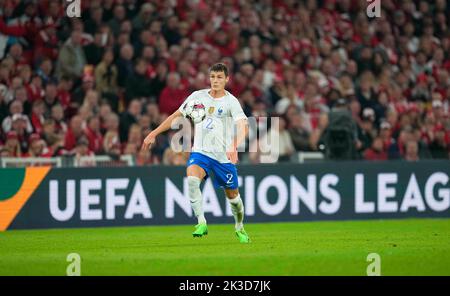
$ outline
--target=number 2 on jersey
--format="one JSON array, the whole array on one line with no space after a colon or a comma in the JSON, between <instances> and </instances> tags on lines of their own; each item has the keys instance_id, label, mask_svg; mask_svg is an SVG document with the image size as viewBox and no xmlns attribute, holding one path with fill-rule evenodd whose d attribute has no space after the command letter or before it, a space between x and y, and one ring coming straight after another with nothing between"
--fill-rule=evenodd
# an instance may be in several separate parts
<instances>
[{"instance_id":1,"label":"number 2 on jersey","mask_svg":"<svg viewBox=\"0 0 450 296\"><path fill-rule=\"evenodd\" d=\"M209 117L205 119L207 120L206 121L205 128L208 129L213 129L213 124L212 126L213 119Z\"/></svg>"},{"instance_id":2,"label":"number 2 on jersey","mask_svg":"<svg viewBox=\"0 0 450 296\"><path fill-rule=\"evenodd\" d=\"M233 180L233 175L231 174L227 174L226 176L228 180L227 179L227 184L232 184L233 182L232 178Z\"/></svg>"}]
</instances>

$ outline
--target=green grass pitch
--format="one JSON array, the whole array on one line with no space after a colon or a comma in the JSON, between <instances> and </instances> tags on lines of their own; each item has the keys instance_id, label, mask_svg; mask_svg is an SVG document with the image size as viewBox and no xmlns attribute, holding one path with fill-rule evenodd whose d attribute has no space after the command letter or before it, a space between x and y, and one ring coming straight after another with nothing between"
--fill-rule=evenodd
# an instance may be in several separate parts
<instances>
[{"instance_id":1,"label":"green grass pitch","mask_svg":"<svg viewBox=\"0 0 450 296\"><path fill-rule=\"evenodd\" d=\"M234 234L233 224L209 224L209 235L200 239L191 237L193 226L166 226L99 228L52 230L8 231L0 234L0 275L66 275L66 269L69 264L66 260L68 254L74 252L81 256L81 275L359 275L364 276L369 263L366 259L369 253L378 253L381 258L381 275L450 275L450 219L408 219L404 220L383 220L361 221L248 224L246 228L253 242L249 245L239 244Z\"/></svg>"}]
</instances>

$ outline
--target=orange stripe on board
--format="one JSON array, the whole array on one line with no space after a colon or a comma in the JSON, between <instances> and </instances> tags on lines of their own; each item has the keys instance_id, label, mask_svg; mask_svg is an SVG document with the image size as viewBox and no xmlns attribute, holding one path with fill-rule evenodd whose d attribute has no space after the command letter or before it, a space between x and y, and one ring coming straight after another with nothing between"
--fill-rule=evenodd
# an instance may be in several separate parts
<instances>
[{"instance_id":1,"label":"orange stripe on board","mask_svg":"<svg viewBox=\"0 0 450 296\"><path fill-rule=\"evenodd\" d=\"M20 188L16 194L11 198L0 202L0 231L5 231L9 226L14 219L31 196L48 173L52 167L33 167L31 168L26 168L24 180Z\"/></svg>"}]
</instances>

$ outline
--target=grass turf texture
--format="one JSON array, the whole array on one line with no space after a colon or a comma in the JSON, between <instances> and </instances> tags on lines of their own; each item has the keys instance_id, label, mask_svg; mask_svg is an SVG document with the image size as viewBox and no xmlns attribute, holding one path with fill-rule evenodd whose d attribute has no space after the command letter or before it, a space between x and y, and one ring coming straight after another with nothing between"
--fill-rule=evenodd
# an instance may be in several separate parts
<instances>
[{"instance_id":1,"label":"grass turf texture","mask_svg":"<svg viewBox=\"0 0 450 296\"><path fill-rule=\"evenodd\" d=\"M65 275L68 264L66 260L68 254L74 252L81 255L81 275L362 275L366 275L368 253L377 252L381 257L381 275L450 275L450 219L409 219L405 220L391 220L324 222L247 224L246 229L252 240L251 244L238 244L232 224L208 225L209 235L201 238L192 238L193 226L162 226L20 231L11 231L0 233L0 275Z\"/></svg>"}]
</instances>

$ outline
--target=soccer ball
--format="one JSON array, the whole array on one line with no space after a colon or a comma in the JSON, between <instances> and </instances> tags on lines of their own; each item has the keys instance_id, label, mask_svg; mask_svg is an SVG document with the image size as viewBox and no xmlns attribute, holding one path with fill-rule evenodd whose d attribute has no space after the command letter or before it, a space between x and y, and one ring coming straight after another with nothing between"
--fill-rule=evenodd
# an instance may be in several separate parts
<instances>
[{"instance_id":1,"label":"soccer ball","mask_svg":"<svg viewBox=\"0 0 450 296\"><path fill-rule=\"evenodd\" d=\"M185 108L187 117L191 119L194 124L199 123L205 119L206 115L205 106L201 102L197 100L195 100L188 102L185 106Z\"/></svg>"}]
</instances>

